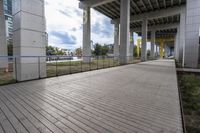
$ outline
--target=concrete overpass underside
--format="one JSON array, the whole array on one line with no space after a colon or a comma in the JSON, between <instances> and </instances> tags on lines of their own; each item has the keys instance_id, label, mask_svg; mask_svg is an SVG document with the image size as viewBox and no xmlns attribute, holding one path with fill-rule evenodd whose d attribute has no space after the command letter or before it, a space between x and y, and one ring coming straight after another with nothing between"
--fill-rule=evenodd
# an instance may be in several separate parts
<instances>
[{"instance_id":1,"label":"concrete overpass underside","mask_svg":"<svg viewBox=\"0 0 200 133\"><path fill-rule=\"evenodd\" d=\"M176 60L182 62L182 66L196 68L198 63L199 49L199 40L200 16L200 1L196 0L178 0L120 0L80 0L80 4L79 7L83 9L86 15L83 17L89 17L83 20L88 20L84 25L84 27L89 26L90 16L89 9L92 8L112 19L111 23L115 24L115 49L115 56L122 56L124 57L133 54L129 52L132 47L129 40L130 36L132 37L133 32L135 32L142 36L142 53L141 60L146 62L147 58L146 47L148 36L152 37L151 38L151 57L154 58L154 47L156 38L163 38L169 37L174 38L175 52L175 56ZM90 31L88 30L84 30L85 35L83 35L83 44L85 55L90 55L86 47L87 43L86 43L85 39L89 39ZM120 62L122 63L127 61L127 59L124 59ZM150 35L147 34L150 32Z\"/></svg>"}]
</instances>

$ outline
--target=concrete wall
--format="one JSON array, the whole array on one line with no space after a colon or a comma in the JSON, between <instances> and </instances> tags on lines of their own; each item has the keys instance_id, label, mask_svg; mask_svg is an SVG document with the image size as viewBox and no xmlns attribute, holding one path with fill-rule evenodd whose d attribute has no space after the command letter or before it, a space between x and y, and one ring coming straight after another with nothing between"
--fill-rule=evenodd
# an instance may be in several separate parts
<instances>
[{"instance_id":1,"label":"concrete wall","mask_svg":"<svg viewBox=\"0 0 200 133\"><path fill-rule=\"evenodd\" d=\"M38 59L38 57L23 57L23 58L20 56L46 56L45 48L46 46L46 33L45 35L46 27L44 13L44 0L14 0L13 3L13 15L14 27L13 32L14 30L13 37L14 44L13 47L14 53L13 53L17 58L17 80L21 81L35 79L39 77L46 77L46 62L45 58Z\"/></svg>"},{"instance_id":2,"label":"concrete wall","mask_svg":"<svg viewBox=\"0 0 200 133\"><path fill-rule=\"evenodd\" d=\"M3 0L0 0L0 56L7 56L7 50L6 37L5 20L3 6ZM0 57L0 68L7 68L8 66L8 62L7 58Z\"/></svg>"},{"instance_id":3,"label":"concrete wall","mask_svg":"<svg viewBox=\"0 0 200 133\"><path fill-rule=\"evenodd\" d=\"M186 33L185 54L185 66L188 67L196 68L198 63L199 47L199 37L200 19L200 0L187 0L186 13Z\"/></svg>"}]
</instances>

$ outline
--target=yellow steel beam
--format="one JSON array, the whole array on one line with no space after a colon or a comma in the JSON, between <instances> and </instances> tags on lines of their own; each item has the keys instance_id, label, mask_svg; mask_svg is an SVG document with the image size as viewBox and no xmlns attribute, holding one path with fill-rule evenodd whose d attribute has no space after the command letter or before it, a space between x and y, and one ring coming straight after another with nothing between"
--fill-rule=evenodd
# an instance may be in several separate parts
<instances>
[{"instance_id":1,"label":"yellow steel beam","mask_svg":"<svg viewBox=\"0 0 200 133\"><path fill-rule=\"evenodd\" d=\"M140 55L140 51L141 43L141 39L138 39L137 42L137 54L138 58Z\"/></svg>"},{"instance_id":2,"label":"yellow steel beam","mask_svg":"<svg viewBox=\"0 0 200 133\"><path fill-rule=\"evenodd\" d=\"M162 39L160 41L160 58L163 58L164 54L164 41L166 40Z\"/></svg>"},{"instance_id":3,"label":"yellow steel beam","mask_svg":"<svg viewBox=\"0 0 200 133\"><path fill-rule=\"evenodd\" d=\"M175 39L173 38L165 38L164 40L165 42L168 41L175 41ZM158 42L162 41L163 39L164 38L156 38L155 41ZM148 39L148 42L151 42L151 39Z\"/></svg>"},{"instance_id":4,"label":"yellow steel beam","mask_svg":"<svg viewBox=\"0 0 200 133\"><path fill-rule=\"evenodd\" d=\"M157 41L160 45L160 58L163 58L165 50L164 52L164 44L165 46L164 42L171 41L175 41L175 39L173 38L156 38L156 43ZM137 42L137 55L139 58L140 54L141 40L142 39L138 39ZM151 39L148 39L148 41L151 41Z\"/></svg>"}]
</instances>

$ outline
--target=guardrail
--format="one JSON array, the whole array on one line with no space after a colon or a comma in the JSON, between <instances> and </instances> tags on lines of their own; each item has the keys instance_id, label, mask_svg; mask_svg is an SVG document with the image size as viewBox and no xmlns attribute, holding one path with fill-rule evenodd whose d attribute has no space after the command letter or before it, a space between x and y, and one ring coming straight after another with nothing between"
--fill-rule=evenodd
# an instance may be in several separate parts
<instances>
[{"instance_id":1,"label":"guardrail","mask_svg":"<svg viewBox=\"0 0 200 133\"><path fill-rule=\"evenodd\" d=\"M79 57L75 56L19 56L21 57L13 56L0 56L0 85L1 85L18 82L20 77L18 76L21 71L26 71L32 72L32 75L38 75L32 79L36 79L45 78L58 76L72 74L82 72L95 70L118 66L123 65L131 64L140 62L140 59L129 56L124 57L120 56L86 56ZM126 58L127 62L123 64L122 65L119 61Z\"/></svg>"}]
</instances>

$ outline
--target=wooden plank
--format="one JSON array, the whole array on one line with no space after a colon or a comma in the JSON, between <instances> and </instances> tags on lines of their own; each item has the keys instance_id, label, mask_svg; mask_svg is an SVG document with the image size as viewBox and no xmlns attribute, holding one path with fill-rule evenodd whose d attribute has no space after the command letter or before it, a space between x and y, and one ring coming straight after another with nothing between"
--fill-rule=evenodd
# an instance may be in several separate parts
<instances>
[{"instance_id":1,"label":"wooden plank","mask_svg":"<svg viewBox=\"0 0 200 133\"><path fill-rule=\"evenodd\" d=\"M49 121L48 120L48 119L43 116L33 109L23 101L17 98L16 97L16 101L26 108L29 112L32 112L30 113L34 115L34 117L35 117L39 120L47 127L53 132L59 133L63 133L63 131L61 130L52 123Z\"/></svg>"},{"instance_id":2,"label":"wooden plank","mask_svg":"<svg viewBox=\"0 0 200 133\"><path fill-rule=\"evenodd\" d=\"M11 110L14 115L23 125L29 133L39 133L39 132L35 127L26 117L26 116L23 115L18 109L14 107L12 103L1 94L3 93L0 93L0 98L6 105L9 109L10 110Z\"/></svg>"},{"instance_id":3,"label":"wooden plank","mask_svg":"<svg viewBox=\"0 0 200 133\"><path fill-rule=\"evenodd\" d=\"M8 120L0 108L0 124L6 133L16 133L16 131Z\"/></svg>"},{"instance_id":4,"label":"wooden plank","mask_svg":"<svg viewBox=\"0 0 200 133\"><path fill-rule=\"evenodd\" d=\"M66 125L72 129L78 132L82 133L86 133L86 131L85 131L76 125L65 118L59 115L54 112L50 111L48 111L48 113L52 113L52 115L56 117L60 122L64 123L64 125ZM36 98L35 100L34 98L32 102L39 100ZM58 126L62 124L56 124L54 125L58 125ZM41 101L38 101L39 104ZM59 127L62 128L63 128L63 126ZM67 127L64 127L65 130ZM17 94L16 92L15 94ZM46 109L45 111L47 111Z\"/></svg>"},{"instance_id":5,"label":"wooden plank","mask_svg":"<svg viewBox=\"0 0 200 133\"><path fill-rule=\"evenodd\" d=\"M4 133L2 125L0 123L0 133Z\"/></svg>"},{"instance_id":6,"label":"wooden plank","mask_svg":"<svg viewBox=\"0 0 200 133\"><path fill-rule=\"evenodd\" d=\"M32 102L36 102L38 99L34 96L33 96L31 92L31 95L28 95L28 93L26 91L27 95L26 94L27 98L31 99L30 98L32 97L33 98ZM98 122L98 126L100 124L101 126L101 122ZM105 129L100 129L102 130L106 133ZM112 131L115 131L117 133L117 130L113 130L112 128ZM81 119L79 118L76 116L77 119ZM98 127L97 130L100 128L102 127ZM86 122L87 124L89 121ZM90 122L91 125L90 126L93 124L91 123ZM54 116L56 115L55 113ZM81 120L83 121L83 119ZM85 123L85 119L84 121ZM21 92L21 91L20 90L20 92ZM39 101L38 102L39 104ZM70 115L71 115L71 114L70 113ZM73 114L73 116L74 116L74 115ZM89 120L90 120L90 119L89 118ZM89 125L90 124L88 124L88 125ZM96 129L96 128L95 127L95 129Z\"/></svg>"},{"instance_id":7,"label":"wooden plank","mask_svg":"<svg viewBox=\"0 0 200 133\"><path fill-rule=\"evenodd\" d=\"M24 133L28 133L27 129L23 126L21 122L17 119L13 113L8 109L4 103L0 100L0 107L2 111L3 112L4 112L6 117L7 117L9 121L13 126L17 132Z\"/></svg>"},{"instance_id":8,"label":"wooden plank","mask_svg":"<svg viewBox=\"0 0 200 133\"><path fill-rule=\"evenodd\" d=\"M21 112L35 125L35 128L36 126L38 130L42 133L49 133L52 132L48 129L37 119L29 112L22 106L17 102L16 103L15 99L12 99L14 98L9 96L5 93L4 93L9 100L16 106L16 109L17 107L20 111Z\"/></svg>"}]
</instances>

